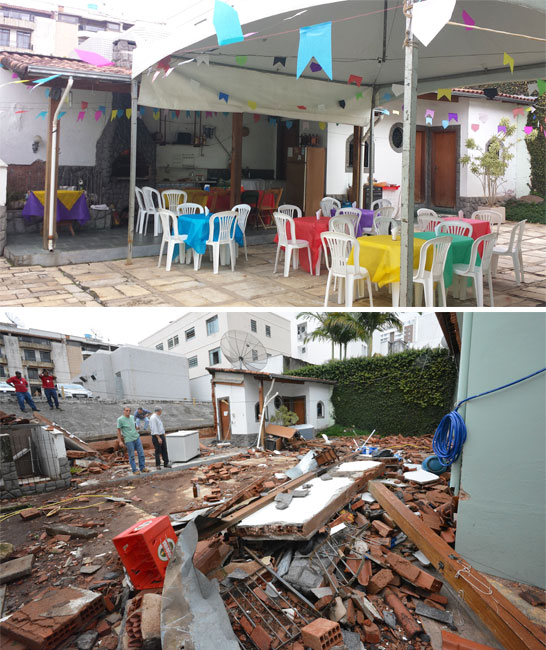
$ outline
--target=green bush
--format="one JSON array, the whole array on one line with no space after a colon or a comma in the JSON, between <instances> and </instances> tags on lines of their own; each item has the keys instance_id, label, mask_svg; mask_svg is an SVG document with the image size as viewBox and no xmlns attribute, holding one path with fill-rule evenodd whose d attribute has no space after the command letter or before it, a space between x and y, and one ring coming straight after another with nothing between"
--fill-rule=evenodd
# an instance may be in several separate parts
<instances>
[{"instance_id":1,"label":"green bush","mask_svg":"<svg viewBox=\"0 0 546 650\"><path fill-rule=\"evenodd\" d=\"M385 357L359 358L330 362L320 366L307 366L285 374L326 379L337 381L332 398L337 425L368 431L375 429L381 435L423 435L432 434L443 416L451 410L453 406L457 374L456 364L446 349L411 350Z\"/></svg>"},{"instance_id":2,"label":"green bush","mask_svg":"<svg viewBox=\"0 0 546 650\"><path fill-rule=\"evenodd\" d=\"M506 210L506 219L509 221L521 221L525 219L530 223L535 223L546 224L546 201L539 204L523 202L513 199L506 202L505 206Z\"/></svg>"}]
</instances>

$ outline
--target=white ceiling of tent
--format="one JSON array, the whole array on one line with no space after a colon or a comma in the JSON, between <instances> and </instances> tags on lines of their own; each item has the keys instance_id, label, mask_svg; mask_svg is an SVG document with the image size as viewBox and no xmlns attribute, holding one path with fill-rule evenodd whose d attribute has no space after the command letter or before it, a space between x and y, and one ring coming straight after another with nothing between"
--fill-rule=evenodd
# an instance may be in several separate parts
<instances>
[{"instance_id":1,"label":"white ceiling of tent","mask_svg":"<svg viewBox=\"0 0 546 650\"><path fill-rule=\"evenodd\" d=\"M172 19L164 33L157 32L147 41L140 40L134 56L133 76L142 74L139 102L151 106L176 109L255 112L269 115L353 124L367 124L373 87L378 89L380 102L393 85L403 83L405 18L401 0L388 0L386 13L384 0L356 0L319 2L279 0L269 7L254 0L240 0L230 2L237 10L246 36L245 41L219 47L212 22L214 1L195 4ZM446 25L428 47L419 44L418 91L425 92L445 88L515 79L535 79L545 75L545 42ZM478 26L545 38L545 3L541 0L458 0L451 20L460 23L463 8L470 14ZM322 70L313 74L308 67L300 79L295 78L300 28L332 20L333 81ZM165 78L162 71L153 83L154 64L170 54L173 71ZM503 62L503 52L509 53L515 60L514 75ZM363 77L362 88L346 84L351 74ZM201 54L208 54L209 64L193 62L178 65ZM286 67L272 65L274 56L286 57ZM219 91L230 95L228 104L218 98ZM235 56L247 56L244 66L236 64ZM340 107L339 100L345 100L345 107Z\"/></svg>"}]
</instances>

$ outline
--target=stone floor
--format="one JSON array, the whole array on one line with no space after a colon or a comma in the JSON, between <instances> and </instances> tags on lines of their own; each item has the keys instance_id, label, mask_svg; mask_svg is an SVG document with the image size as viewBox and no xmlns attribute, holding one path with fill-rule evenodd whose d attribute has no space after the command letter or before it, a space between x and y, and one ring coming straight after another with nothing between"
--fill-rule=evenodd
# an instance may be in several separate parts
<instances>
[{"instance_id":1,"label":"stone floor","mask_svg":"<svg viewBox=\"0 0 546 650\"><path fill-rule=\"evenodd\" d=\"M170 272L166 272L164 266L157 268L157 257L136 258L130 266L123 260L66 265L58 267L26 266L11 266L4 258L0 258L0 306L107 306L262 307L318 307L323 305L326 277L324 270L318 278L300 270L291 270L289 278L284 278L281 273L273 275L275 244L248 246L248 262L239 254L235 273L223 266L217 275L212 274L212 264L206 257L200 271L194 272L193 266L173 264ZM517 287L509 257L500 258L498 275L494 278L494 293L495 307L546 307L546 225L528 224L525 231L523 244L525 273L525 283ZM391 297L385 287L374 293L374 307L391 307ZM469 290L465 302L455 300L448 292L448 307L475 306L473 291ZM507 242L512 224L503 224L499 242ZM368 299L355 301L355 307L369 306ZM485 306L490 305L487 288L485 292ZM336 302L330 302L330 307L338 307Z\"/></svg>"}]
</instances>

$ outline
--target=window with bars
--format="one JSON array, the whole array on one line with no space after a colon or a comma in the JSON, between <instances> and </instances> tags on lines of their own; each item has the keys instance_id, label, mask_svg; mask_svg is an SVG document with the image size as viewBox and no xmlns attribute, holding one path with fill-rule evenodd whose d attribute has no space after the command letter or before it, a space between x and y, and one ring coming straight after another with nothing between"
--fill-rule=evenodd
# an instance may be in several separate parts
<instances>
[{"instance_id":1,"label":"window with bars","mask_svg":"<svg viewBox=\"0 0 546 650\"><path fill-rule=\"evenodd\" d=\"M9 46L10 44L10 30L8 29L0 29L0 46Z\"/></svg>"},{"instance_id":2,"label":"window with bars","mask_svg":"<svg viewBox=\"0 0 546 650\"><path fill-rule=\"evenodd\" d=\"M51 362L51 354L49 351L45 351L44 350L40 351L40 360L43 362Z\"/></svg>"},{"instance_id":3,"label":"window with bars","mask_svg":"<svg viewBox=\"0 0 546 650\"><path fill-rule=\"evenodd\" d=\"M36 361L36 351L31 349L24 349L24 359L28 361Z\"/></svg>"},{"instance_id":4,"label":"window with bars","mask_svg":"<svg viewBox=\"0 0 546 650\"><path fill-rule=\"evenodd\" d=\"M164 350L164 347L163 343L160 343L155 346L157 350Z\"/></svg>"},{"instance_id":5,"label":"window with bars","mask_svg":"<svg viewBox=\"0 0 546 650\"><path fill-rule=\"evenodd\" d=\"M250 328L252 332L257 332L257 324L256 320L252 319L250 321Z\"/></svg>"},{"instance_id":6,"label":"window with bars","mask_svg":"<svg viewBox=\"0 0 546 650\"><path fill-rule=\"evenodd\" d=\"M207 335L211 335L219 332L219 328L218 317L217 315L207 320L206 323Z\"/></svg>"},{"instance_id":7,"label":"window with bars","mask_svg":"<svg viewBox=\"0 0 546 650\"><path fill-rule=\"evenodd\" d=\"M220 363L221 361L221 352L220 348L216 348L214 349L209 351L209 361L210 365L216 365Z\"/></svg>"},{"instance_id":8,"label":"window with bars","mask_svg":"<svg viewBox=\"0 0 546 650\"><path fill-rule=\"evenodd\" d=\"M191 339L195 337L195 328L193 327L185 331L185 337L186 341Z\"/></svg>"},{"instance_id":9,"label":"window with bars","mask_svg":"<svg viewBox=\"0 0 546 650\"><path fill-rule=\"evenodd\" d=\"M197 367L198 363L198 358L197 356L193 356L188 358L188 364L189 368L192 368Z\"/></svg>"},{"instance_id":10,"label":"window with bars","mask_svg":"<svg viewBox=\"0 0 546 650\"><path fill-rule=\"evenodd\" d=\"M265 328L265 333L266 337L271 337L271 327L268 325L266 325Z\"/></svg>"},{"instance_id":11,"label":"window with bars","mask_svg":"<svg viewBox=\"0 0 546 650\"><path fill-rule=\"evenodd\" d=\"M178 335L175 335L175 336L169 339L168 339L167 343L168 345L168 349L171 349L175 347L179 344L179 339Z\"/></svg>"},{"instance_id":12,"label":"window with bars","mask_svg":"<svg viewBox=\"0 0 546 650\"><path fill-rule=\"evenodd\" d=\"M38 380L39 378L39 372L37 368L28 368L28 376L29 380Z\"/></svg>"}]
</instances>

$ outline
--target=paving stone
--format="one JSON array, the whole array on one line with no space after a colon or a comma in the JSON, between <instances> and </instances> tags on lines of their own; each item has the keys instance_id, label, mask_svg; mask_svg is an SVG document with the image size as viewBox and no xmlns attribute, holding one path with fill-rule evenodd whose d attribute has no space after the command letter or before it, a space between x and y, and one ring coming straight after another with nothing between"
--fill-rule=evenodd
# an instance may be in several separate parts
<instances>
[{"instance_id":1,"label":"paving stone","mask_svg":"<svg viewBox=\"0 0 546 650\"><path fill-rule=\"evenodd\" d=\"M24 577L31 574L34 559L34 555L27 555L22 557L7 561L1 564L0 565L0 584L5 584Z\"/></svg>"}]
</instances>

